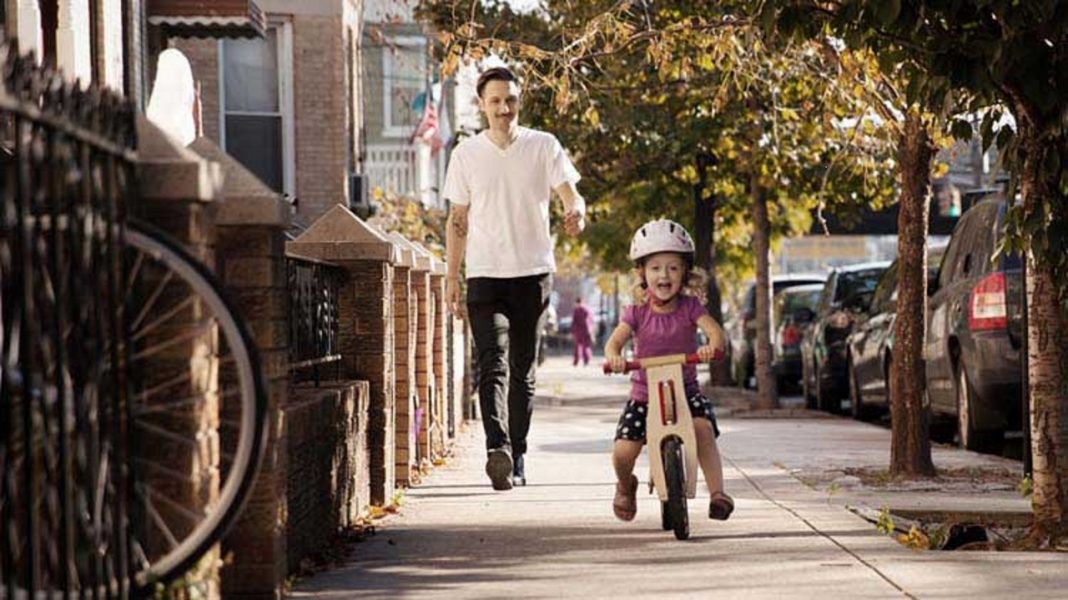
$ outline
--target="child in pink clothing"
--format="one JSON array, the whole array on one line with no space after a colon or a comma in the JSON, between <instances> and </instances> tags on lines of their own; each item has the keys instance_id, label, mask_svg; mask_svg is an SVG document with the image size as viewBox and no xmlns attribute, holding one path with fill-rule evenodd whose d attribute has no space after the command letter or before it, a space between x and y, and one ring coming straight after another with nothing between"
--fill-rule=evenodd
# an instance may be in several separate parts
<instances>
[{"instance_id":1,"label":"child in pink clothing","mask_svg":"<svg viewBox=\"0 0 1068 600\"><path fill-rule=\"evenodd\" d=\"M577 366L581 359L584 366L588 365L591 358L592 351L591 347L592 343L590 329L590 316L589 312L585 306L582 298L577 298L575 302L575 307L572 315L571 332L574 344L573 366Z\"/></svg>"},{"instance_id":2,"label":"child in pink clothing","mask_svg":"<svg viewBox=\"0 0 1068 600\"><path fill-rule=\"evenodd\" d=\"M623 371L626 362L620 353L626 342L633 337L635 358L696 352L704 363L722 357L725 340L724 332L692 293L696 276L693 266L694 246L691 237L681 225L666 219L644 224L634 235L630 252L639 280L639 302L627 308L605 346L606 360L614 371ZM632 373L632 391L617 426L613 454L613 464L617 477L613 511L620 520L629 521L636 515L637 477L633 474L634 464L645 442L648 395L645 371L637 370ZM733 501L723 490L722 466L716 442L719 432L711 402L700 393L695 365L685 365L682 371L688 402L694 423L699 461L710 493L709 518L726 520L734 509ZM697 347L696 328L704 332L710 342L706 346Z\"/></svg>"}]
</instances>

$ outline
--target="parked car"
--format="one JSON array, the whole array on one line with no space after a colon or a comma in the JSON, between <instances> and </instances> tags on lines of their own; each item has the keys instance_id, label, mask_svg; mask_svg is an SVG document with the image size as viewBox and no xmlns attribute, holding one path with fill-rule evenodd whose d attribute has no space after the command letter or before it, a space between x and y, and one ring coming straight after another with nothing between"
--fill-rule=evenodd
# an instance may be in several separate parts
<instances>
[{"instance_id":1,"label":"parked car","mask_svg":"<svg viewBox=\"0 0 1068 600\"><path fill-rule=\"evenodd\" d=\"M756 286L755 281L748 289L742 305L742 312L738 325L738 330L732 338L732 342L734 346L732 354L735 379L739 386L748 387L750 378L754 377L755 371L754 340L756 336ZM773 275L771 295L772 299L781 290L802 285L822 284L827 277L816 274Z\"/></svg>"},{"instance_id":2,"label":"parked car","mask_svg":"<svg viewBox=\"0 0 1068 600\"><path fill-rule=\"evenodd\" d=\"M999 241L1004 232L1007 203L1003 200L987 200L975 205L963 214L953 232L939 271L938 288L930 298L925 349L927 390L933 414L956 418L959 444L968 449L996 450L1002 444L1004 431L1019 429L1021 425L1021 399L1022 284L1020 256L1013 254L995 254Z\"/></svg>"},{"instance_id":3,"label":"parked car","mask_svg":"<svg viewBox=\"0 0 1068 600\"><path fill-rule=\"evenodd\" d=\"M893 332L896 315L898 280L898 264L896 259L880 278L874 290L868 311L859 314L852 332L847 339L847 375L848 393L853 416L858 419L865 419L887 410L889 403L889 376L893 350ZM928 296L937 288L938 270L946 245L938 245L928 249L927 278Z\"/></svg>"},{"instance_id":4,"label":"parked car","mask_svg":"<svg viewBox=\"0 0 1068 600\"><path fill-rule=\"evenodd\" d=\"M783 289L775 295L773 302L772 355L772 366L780 390L798 387L801 378L802 366L800 346L804 329L811 321L811 317L815 312L823 286L819 284L810 284Z\"/></svg>"},{"instance_id":5,"label":"parked car","mask_svg":"<svg viewBox=\"0 0 1068 600\"><path fill-rule=\"evenodd\" d=\"M802 387L807 406L833 412L841 411L841 401L848 396L846 339L851 332L857 314L867 310L874 289L879 278L891 263L884 261L858 264L834 268L828 275L811 326L806 329L802 341Z\"/></svg>"}]
</instances>

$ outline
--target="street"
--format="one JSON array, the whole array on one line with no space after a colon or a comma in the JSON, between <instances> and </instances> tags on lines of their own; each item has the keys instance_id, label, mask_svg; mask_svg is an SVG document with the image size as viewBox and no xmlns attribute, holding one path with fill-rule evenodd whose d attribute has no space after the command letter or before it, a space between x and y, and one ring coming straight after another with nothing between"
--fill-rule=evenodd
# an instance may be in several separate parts
<instances>
[{"instance_id":1,"label":"street","mask_svg":"<svg viewBox=\"0 0 1068 600\"><path fill-rule=\"evenodd\" d=\"M727 523L707 520L707 491L698 486L698 497L690 502L691 539L682 543L660 528L658 503L641 487L637 519L627 524L614 519L610 506L614 481L609 460L612 432L628 383L625 377L601 375L599 367L572 368L568 359L550 358L539 372L538 395L527 465L528 487L494 493L483 472L482 434L476 422L462 435L453 455L420 485L407 491L399 514L379 521L377 534L354 546L348 564L295 583L293 598L399 597L410 598L688 597L803 598L1062 597L1068 582L1068 556L1056 553L913 551L886 536L845 507L893 505L1004 514L1026 512L1030 504L1007 486L976 483L913 485L889 491L838 478L833 486L806 486L797 478L853 467L874 467L888 461L889 433L880 427L794 409L775 419L720 414L727 491L736 499L737 510ZM1014 461L938 446L933 457L940 469L1012 473ZM639 462L640 478L647 469Z\"/></svg>"}]
</instances>

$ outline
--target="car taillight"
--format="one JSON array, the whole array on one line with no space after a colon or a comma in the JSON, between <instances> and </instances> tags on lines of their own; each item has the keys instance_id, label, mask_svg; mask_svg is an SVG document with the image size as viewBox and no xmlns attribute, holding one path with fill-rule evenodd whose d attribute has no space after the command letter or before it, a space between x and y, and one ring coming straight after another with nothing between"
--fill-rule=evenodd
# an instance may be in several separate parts
<instances>
[{"instance_id":1,"label":"car taillight","mask_svg":"<svg viewBox=\"0 0 1068 600\"><path fill-rule=\"evenodd\" d=\"M1007 311L1005 293L1006 284L1004 272L997 272L980 280L973 289L971 293L969 319L969 330L975 331L1005 329L1007 325Z\"/></svg>"},{"instance_id":2,"label":"car taillight","mask_svg":"<svg viewBox=\"0 0 1068 600\"><path fill-rule=\"evenodd\" d=\"M781 344L784 346L790 346L799 344L802 338L802 334L800 328L792 324L790 324L783 327L781 334Z\"/></svg>"}]
</instances>

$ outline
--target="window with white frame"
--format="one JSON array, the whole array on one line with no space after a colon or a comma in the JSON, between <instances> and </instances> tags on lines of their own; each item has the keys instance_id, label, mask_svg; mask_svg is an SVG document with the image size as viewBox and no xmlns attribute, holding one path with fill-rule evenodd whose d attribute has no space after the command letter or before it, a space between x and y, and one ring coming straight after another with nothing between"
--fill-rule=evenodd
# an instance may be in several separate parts
<instances>
[{"instance_id":1,"label":"window with white frame","mask_svg":"<svg viewBox=\"0 0 1068 600\"><path fill-rule=\"evenodd\" d=\"M422 116L422 112L414 109L413 104L417 97L426 91L427 72L426 55L426 39L421 37L394 37L383 48L383 135L391 137L407 137L411 135Z\"/></svg>"},{"instance_id":2,"label":"window with white frame","mask_svg":"<svg viewBox=\"0 0 1068 600\"><path fill-rule=\"evenodd\" d=\"M265 39L225 39L220 42L220 102L222 147L274 191L294 195L293 120L291 87L291 32L287 23L271 23Z\"/></svg>"}]
</instances>

